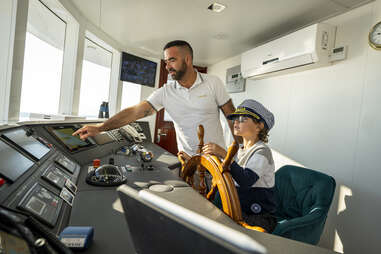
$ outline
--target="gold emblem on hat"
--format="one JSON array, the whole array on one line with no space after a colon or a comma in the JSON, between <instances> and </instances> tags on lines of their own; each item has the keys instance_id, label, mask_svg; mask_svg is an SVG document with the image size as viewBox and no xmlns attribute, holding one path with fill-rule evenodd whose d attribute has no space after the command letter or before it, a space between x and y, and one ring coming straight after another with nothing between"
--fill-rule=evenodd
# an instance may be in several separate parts
<instances>
[{"instance_id":1,"label":"gold emblem on hat","mask_svg":"<svg viewBox=\"0 0 381 254\"><path fill-rule=\"evenodd\" d=\"M239 109L238 107L234 113L235 114L246 114L254 117L255 119L260 120L260 117L256 114L252 112L247 110L245 107L240 107Z\"/></svg>"}]
</instances>

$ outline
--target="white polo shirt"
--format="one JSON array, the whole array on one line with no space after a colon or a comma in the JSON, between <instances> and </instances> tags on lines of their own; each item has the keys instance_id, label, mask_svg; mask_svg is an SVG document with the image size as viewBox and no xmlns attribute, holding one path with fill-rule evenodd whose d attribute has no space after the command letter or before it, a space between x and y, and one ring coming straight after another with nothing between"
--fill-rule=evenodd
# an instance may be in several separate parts
<instances>
[{"instance_id":1,"label":"white polo shirt","mask_svg":"<svg viewBox=\"0 0 381 254\"><path fill-rule=\"evenodd\" d=\"M164 108L173 120L176 133L177 142L179 151L184 151L190 155L195 155L199 142L197 134L198 125L202 124L204 127L204 143L213 142L225 148L225 145L222 128L219 116L220 112L220 107L227 103L230 99L222 82L218 77L212 75L202 74L197 72L197 77L195 82L189 89L182 86L176 81L170 81L152 93L147 100L154 108L157 111Z\"/></svg>"}]
</instances>

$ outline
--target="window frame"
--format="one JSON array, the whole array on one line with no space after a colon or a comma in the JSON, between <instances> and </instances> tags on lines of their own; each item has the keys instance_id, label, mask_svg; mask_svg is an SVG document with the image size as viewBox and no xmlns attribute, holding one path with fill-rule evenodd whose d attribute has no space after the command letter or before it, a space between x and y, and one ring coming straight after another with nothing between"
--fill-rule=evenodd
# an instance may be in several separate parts
<instances>
[{"instance_id":1,"label":"window frame","mask_svg":"<svg viewBox=\"0 0 381 254\"><path fill-rule=\"evenodd\" d=\"M108 99L109 105L109 115L110 117L118 112L120 107L121 98L121 94L120 87L122 83L119 78L120 70L121 52L108 44L93 33L88 30L86 30L84 34L84 38L82 44L84 48L86 38L108 51L112 53L111 68L110 78L109 85L109 95ZM78 101L77 105L76 112L79 112L79 105L81 85L80 83L76 90L78 93ZM84 53L85 49L83 49L83 57L82 61L83 63L84 57ZM81 64L81 70L82 72L82 62ZM81 76L79 80L82 80Z\"/></svg>"}]
</instances>

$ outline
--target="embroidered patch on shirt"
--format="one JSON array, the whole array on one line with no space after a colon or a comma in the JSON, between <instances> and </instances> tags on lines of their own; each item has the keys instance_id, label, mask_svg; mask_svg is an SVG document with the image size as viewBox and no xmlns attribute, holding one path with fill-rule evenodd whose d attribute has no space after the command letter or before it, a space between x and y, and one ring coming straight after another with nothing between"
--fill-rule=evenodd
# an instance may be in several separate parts
<instances>
[{"instance_id":1,"label":"embroidered patch on shirt","mask_svg":"<svg viewBox=\"0 0 381 254\"><path fill-rule=\"evenodd\" d=\"M200 98L204 98L208 96L205 94L203 95L199 95L198 97Z\"/></svg>"}]
</instances>

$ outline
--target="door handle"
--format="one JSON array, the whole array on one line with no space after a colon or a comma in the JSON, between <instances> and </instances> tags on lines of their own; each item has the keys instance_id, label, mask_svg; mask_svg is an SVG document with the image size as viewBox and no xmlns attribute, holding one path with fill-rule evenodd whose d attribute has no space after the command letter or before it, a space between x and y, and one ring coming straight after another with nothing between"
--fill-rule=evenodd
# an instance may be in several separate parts
<instances>
[{"instance_id":1,"label":"door handle","mask_svg":"<svg viewBox=\"0 0 381 254\"><path fill-rule=\"evenodd\" d=\"M167 136L167 134L166 133L162 133L160 128L159 130L158 128L157 139L157 143L160 143L160 140L161 136Z\"/></svg>"}]
</instances>

